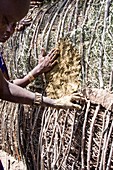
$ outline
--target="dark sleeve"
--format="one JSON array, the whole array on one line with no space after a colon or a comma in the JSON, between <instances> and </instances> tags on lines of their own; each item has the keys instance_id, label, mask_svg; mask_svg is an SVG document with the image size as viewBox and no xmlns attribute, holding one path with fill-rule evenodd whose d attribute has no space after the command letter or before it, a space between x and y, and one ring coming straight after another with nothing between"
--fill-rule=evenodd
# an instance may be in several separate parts
<instances>
[{"instance_id":1,"label":"dark sleeve","mask_svg":"<svg viewBox=\"0 0 113 170\"><path fill-rule=\"evenodd\" d=\"M9 80L9 76L7 67L6 66L5 62L1 53L0 54L0 68L4 76L7 80Z\"/></svg>"},{"instance_id":2,"label":"dark sleeve","mask_svg":"<svg viewBox=\"0 0 113 170\"><path fill-rule=\"evenodd\" d=\"M4 170L1 160L0 161L0 170Z\"/></svg>"}]
</instances>

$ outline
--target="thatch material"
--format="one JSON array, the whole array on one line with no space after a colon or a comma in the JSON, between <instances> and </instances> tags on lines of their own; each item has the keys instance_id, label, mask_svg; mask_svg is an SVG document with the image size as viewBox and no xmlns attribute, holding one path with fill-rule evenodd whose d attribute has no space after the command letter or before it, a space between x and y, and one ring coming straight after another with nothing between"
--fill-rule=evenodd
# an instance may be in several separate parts
<instances>
[{"instance_id":1,"label":"thatch material","mask_svg":"<svg viewBox=\"0 0 113 170\"><path fill-rule=\"evenodd\" d=\"M72 42L68 35L64 38L60 39L56 47L59 51L59 56L57 59L58 63L50 72L46 74L46 90L47 96L51 97L52 98L58 98L62 97L66 95L69 95L78 90L80 86L81 82L80 83L81 75L81 69L80 56L78 51L75 46Z\"/></svg>"}]
</instances>

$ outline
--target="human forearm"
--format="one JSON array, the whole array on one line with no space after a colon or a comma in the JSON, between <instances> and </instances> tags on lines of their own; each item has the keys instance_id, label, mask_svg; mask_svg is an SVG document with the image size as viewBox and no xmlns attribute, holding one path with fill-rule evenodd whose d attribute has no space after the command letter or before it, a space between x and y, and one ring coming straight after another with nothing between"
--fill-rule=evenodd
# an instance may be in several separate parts
<instances>
[{"instance_id":1,"label":"human forearm","mask_svg":"<svg viewBox=\"0 0 113 170\"><path fill-rule=\"evenodd\" d=\"M16 85L9 82L8 81L4 87L5 87L5 90L2 90L2 93L0 95L2 99L8 101L16 103L31 105L33 105L35 100L35 93L31 92ZM58 100L47 98L49 97L42 96L42 102L39 104L43 106L60 107L59 106L56 101ZM37 94L41 95L38 93L37 93Z\"/></svg>"},{"instance_id":2,"label":"human forearm","mask_svg":"<svg viewBox=\"0 0 113 170\"><path fill-rule=\"evenodd\" d=\"M75 94L69 96L65 96L59 99L51 99L47 97L45 97L38 93L34 93L20 87L7 81L2 74L1 70L0 73L0 98L4 100L16 103L25 104L31 105L36 104L44 106L49 106L57 108L61 108L65 109L72 108L80 109L81 108L77 103L76 105L76 100L81 100L81 97Z\"/></svg>"},{"instance_id":3,"label":"human forearm","mask_svg":"<svg viewBox=\"0 0 113 170\"><path fill-rule=\"evenodd\" d=\"M17 79L13 80L13 84L17 85L24 88L25 87L30 83L30 82L27 76L23 77L25 78Z\"/></svg>"},{"instance_id":4,"label":"human forearm","mask_svg":"<svg viewBox=\"0 0 113 170\"><path fill-rule=\"evenodd\" d=\"M4 91L0 94L1 98L2 99L12 102L17 103L30 105L34 105L34 104L37 106L39 105L44 106L48 106L60 109L62 108L63 109L76 108L77 110L82 108L79 106L81 105L75 104L73 102L74 99L76 102L76 98L77 100L79 99L75 97L77 96L66 96L62 98L58 99L51 99L47 97L40 95L42 94L37 93L38 95L38 99L40 99L36 101L38 101L38 105L37 104L36 102L35 104L36 99L36 93L31 92L18 86L11 83L8 83L6 89L5 87L5 91Z\"/></svg>"},{"instance_id":5,"label":"human forearm","mask_svg":"<svg viewBox=\"0 0 113 170\"><path fill-rule=\"evenodd\" d=\"M25 87L30 83L32 82L30 81L33 81L37 76L41 74L41 70L40 65L37 65L34 69L30 71L27 75L22 78L13 80L13 83L19 86L24 88Z\"/></svg>"},{"instance_id":6,"label":"human forearm","mask_svg":"<svg viewBox=\"0 0 113 170\"><path fill-rule=\"evenodd\" d=\"M43 101L42 105L49 106L59 109L67 109L72 108L70 109L75 108L78 110L80 110L81 108L81 106L80 105L76 103L76 99L78 101L79 100L83 100L84 102L84 98L82 98L76 94L73 94L69 96L65 96L61 98L57 99L51 99L47 97L43 97Z\"/></svg>"},{"instance_id":7,"label":"human forearm","mask_svg":"<svg viewBox=\"0 0 113 170\"><path fill-rule=\"evenodd\" d=\"M9 82L5 82L3 86L3 89L0 89L0 97L1 99L16 103L19 103L31 105L33 104L35 98L35 94L31 92L16 85Z\"/></svg>"},{"instance_id":8,"label":"human forearm","mask_svg":"<svg viewBox=\"0 0 113 170\"><path fill-rule=\"evenodd\" d=\"M9 82L5 79L4 78L0 70L0 98L4 100L16 103L26 104L30 105L34 104L35 98L35 93L31 92L16 85ZM55 101L54 100L47 97L43 97L42 99L42 103L39 103L42 105L53 106L55 105Z\"/></svg>"},{"instance_id":9,"label":"human forearm","mask_svg":"<svg viewBox=\"0 0 113 170\"><path fill-rule=\"evenodd\" d=\"M11 83L8 83L7 86L1 96L2 96L1 98L3 99L11 102L24 104L33 105L35 100L35 93L31 92L16 85ZM49 97L44 97L43 95L42 100L42 101L41 105L46 106L50 106L54 107L56 106L56 102L55 102L56 100L48 98Z\"/></svg>"},{"instance_id":10,"label":"human forearm","mask_svg":"<svg viewBox=\"0 0 113 170\"><path fill-rule=\"evenodd\" d=\"M43 49L41 53L38 65L35 66L26 76L21 79L19 79L13 80L14 84L19 85L17 86L25 87L33 80L39 75L43 73L45 73L51 70L57 63L56 59L58 56L58 49L54 49L45 57L44 57L45 55Z\"/></svg>"},{"instance_id":11,"label":"human forearm","mask_svg":"<svg viewBox=\"0 0 113 170\"><path fill-rule=\"evenodd\" d=\"M56 101L57 100L53 99L43 96L43 101L42 105L45 106L56 107L57 106Z\"/></svg>"}]
</instances>

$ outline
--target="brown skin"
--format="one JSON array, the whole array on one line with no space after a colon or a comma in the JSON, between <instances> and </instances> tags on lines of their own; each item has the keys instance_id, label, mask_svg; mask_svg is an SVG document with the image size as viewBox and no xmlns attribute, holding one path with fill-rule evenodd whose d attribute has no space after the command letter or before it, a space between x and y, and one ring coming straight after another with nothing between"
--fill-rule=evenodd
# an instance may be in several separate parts
<instances>
[{"instance_id":1,"label":"brown skin","mask_svg":"<svg viewBox=\"0 0 113 170\"><path fill-rule=\"evenodd\" d=\"M3 42L4 42L13 34L15 26L14 26L16 22L23 18L26 14L29 8L29 6L30 0L0 0L0 41ZM0 98L11 102L18 103L26 104L31 105L34 103L35 97L35 93L29 91L18 86L26 87L25 86L30 83L28 75L27 75L22 79L20 79L14 80L14 84L11 83L5 79L0 69ZM49 71L53 68L56 63L56 54L55 56L56 51L54 48L44 59L43 56L45 55L43 50L41 56L40 63L31 71L32 75L36 78L38 75ZM76 95L72 95L74 96L66 96L66 97L55 100L43 96L43 100L42 105L45 105L60 108L75 108L80 109L80 106L77 105L72 103L76 98Z\"/></svg>"},{"instance_id":2,"label":"brown skin","mask_svg":"<svg viewBox=\"0 0 113 170\"><path fill-rule=\"evenodd\" d=\"M6 17L8 18L9 22L9 23L14 22L16 22L20 20L27 14L28 10L29 10L30 0L24 0L26 1L20 0L0 0L0 14L1 14Z\"/></svg>"},{"instance_id":3,"label":"brown skin","mask_svg":"<svg viewBox=\"0 0 113 170\"><path fill-rule=\"evenodd\" d=\"M44 49L42 49L41 52L39 64L32 70L31 69L31 73L34 77L35 78L39 75L43 73L45 73L51 70L57 62L55 59L56 59L56 55L57 49L50 50L52 51L46 56L45 53ZM7 41L12 34L14 33L16 24L15 23L12 23L8 24L6 28L8 29L2 34L0 34L0 42L4 42L3 43ZM13 83L17 85L22 87L26 87L30 82L29 80L29 76L27 75L21 79L19 79L13 80Z\"/></svg>"},{"instance_id":4,"label":"brown skin","mask_svg":"<svg viewBox=\"0 0 113 170\"><path fill-rule=\"evenodd\" d=\"M55 59L56 59L56 55L55 54L57 50L56 49L52 49L54 50L50 50L52 51L45 57L44 58L34 69L30 71L34 78L35 78L39 75L43 73L49 72L54 66L55 64L56 66L57 62ZM29 79L29 75L27 75L22 79L17 79L13 81L14 83L15 84L22 87L25 87L30 83ZM43 53L42 51L41 56L43 59Z\"/></svg>"}]
</instances>

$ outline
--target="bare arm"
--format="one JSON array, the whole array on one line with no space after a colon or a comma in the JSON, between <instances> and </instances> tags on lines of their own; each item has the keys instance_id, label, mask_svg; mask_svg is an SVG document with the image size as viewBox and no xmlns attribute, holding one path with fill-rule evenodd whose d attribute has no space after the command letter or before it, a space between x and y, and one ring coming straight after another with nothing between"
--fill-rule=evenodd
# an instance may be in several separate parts
<instances>
[{"instance_id":1,"label":"bare arm","mask_svg":"<svg viewBox=\"0 0 113 170\"><path fill-rule=\"evenodd\" d=\"M39 75L43 73L45 73L51 70L57 63L56 59L58 55L58 50L56 49L51 50L49 54L46 56L45 55L45 51L46 50L42 49L41 54L39 57L40 57L40 60L38 65L30 72L34 78L34 79ZM27 74L24 78L20 79L13 80L13 83L17 85L22 87L26 87L30 82L29 76L29 72L28 75Z\"/></svg>"},{"instance_id":2,"label":"bare arm","mask_svg":"<svg viewBox=\"0 0 113 170\"><path fill-rule=\"evenodd\" d=\"M0 72L0 98L4 100L12 102L25 104L32 105L34 101L35 97L35 94L31 92L16 85L9 82L5 79L4 78L1 71Z\"/></svg>"},{"instance_id":3,"label":"bare arm","mask_svg":"<svg viewBox=\"0 0 113 170\"><path fill-rule=\"evenodd\" d=\"M31 105L34 104L35 98L36 100L35 95L35 93L31 92L16 85L11 83L5 79L4 80L4 75L3 77L1 70L0 72L0 98L4 100L16 103ZM62 98L58 99L51 99L47 97L44 97L43 95L40 105L47 106L49 106L57 108L62 108L66 109L71 108L81 109L81 108L78 104L74 104L76 100L76 98L78 101L78 97L77 99L76 96L77 95L73 95L69 96L66 96Z\"/></svg>"}]
</instances>

